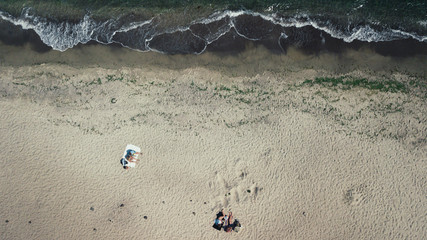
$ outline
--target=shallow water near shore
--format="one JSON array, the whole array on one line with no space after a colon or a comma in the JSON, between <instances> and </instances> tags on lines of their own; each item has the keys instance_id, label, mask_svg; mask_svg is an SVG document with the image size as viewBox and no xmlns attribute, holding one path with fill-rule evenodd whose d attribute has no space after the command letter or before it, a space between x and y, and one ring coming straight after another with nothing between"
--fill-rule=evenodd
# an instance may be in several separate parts
<instances>
[{"instance_id":1,"label":"shallow water near shore","mask_svg":"<svg viewBox=\"0 0 427 240\"><path fill-rule=\"evenodd\" d=\"M317 54L308 54L298 49L290 48L287 53L275 53L260 45L256 45L249 41L242 44L243 49L235 54L219 52L207 52L200 55L168 55L152 52L138 52L118 46L105 45L99 44L81 45L63 52L48 50L41 52L37 51L36 45L29 43L19 46L0 44L0 66L16 66L35 65L47 63L55 63L80 67L101 67L117 69L123 67L148 67L176 69L182 69L194 67L203 67L229 74L242 76L246 75L251 76L267 71L281 72L286 71L294 71L304 69L312 69L329 71L333 73L342 74L356 70L377 72L387 75L398 72L425 77L427 73L427 55L416 55L409 57L393 57L380 55L371 49L366 48L357 50L350 49L344 50L339 53L325 51Z\"/></svg>"}]
</instances>

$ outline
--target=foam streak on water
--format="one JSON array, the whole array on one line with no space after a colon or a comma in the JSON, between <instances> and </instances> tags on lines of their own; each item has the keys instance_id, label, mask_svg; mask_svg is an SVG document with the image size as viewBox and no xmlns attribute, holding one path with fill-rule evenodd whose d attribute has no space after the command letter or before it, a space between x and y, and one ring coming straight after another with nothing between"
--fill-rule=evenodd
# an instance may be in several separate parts
<instances>
[{"instance_id":1,"label":"foam streak on water","mask_svg":"<svg viewBox=\"0 0 427 240\"><path fill-rule=\"evenodd\" d=\"M236 35L252 41L258 41L270 37L275 37L280 47L280 42L284 39L288 40L300 38L299 41L307 41L307 35L301 37L299 33L290 31L289 28L301 29L305 27L310 27L321 31L319 38L324 42L323 32L334 38L350 43L356 40L364 42L372 42L389 41L405 39L412 39L422 42L427 42L427 37L398 29L393 29L373 24L358 25L338 26L327 20L319 20L302 13L289 18L276 13L263 14L250 11L232 11L228 10L214 13L207 18L194 20L187 26L176 26L165 29L157 28L158 16L144 21L124 23L117 19L112 19L102 22L95 21L90 15L86 15L78 23L68 22L55 22L31 14L31 8L25 8L20 17L14 17L7 13L0 11L0 18L24 29L30 29L35 31L43 42L55 50L64 51L75 46L80 43L84 44L92 40L103 44L118 43L125 47L141 51L155 51L165 53L186 53L199 54L205 51L208 46L225 35L232 32Z\"/></svg>"}]
</instances>

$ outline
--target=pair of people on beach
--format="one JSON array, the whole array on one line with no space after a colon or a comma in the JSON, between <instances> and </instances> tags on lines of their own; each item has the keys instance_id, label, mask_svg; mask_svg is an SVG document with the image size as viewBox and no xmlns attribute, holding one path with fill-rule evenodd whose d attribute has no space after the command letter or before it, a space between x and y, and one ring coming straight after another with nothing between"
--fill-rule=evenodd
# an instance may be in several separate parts
<instances>
[{"instance_id":1,"label":"pair of people on beach","mask_svg":"<svg viewBox=\"0 0 427 240\"><path fill-rule=\"evenodd\" d=\"M236 227L241 227L241 226L238 220L233 218L232 212L228 212L230 213L227 215L224 214L224 210L222 210L222 211L218 213L213 226L215 229L220 230L223 228L226 232L231 232L234 230L236 230Z\"/></svg>"},{"instance_id":2,"label":"pair of people on beach","mask_svg":"<svg viewBox=\"0 0 427 240\"><path fill-rule=\"evenodd\" d=\"M125 169L128 170L130 166L131 167L133 168L137 165L135 164L138 163L139 159L137 158L139 154L142 154L139 152L137 152L133 150L128 150L127 154L126 154L125 158L122 158L121 161L122 164Z\"/></svg>"}]
</instances>

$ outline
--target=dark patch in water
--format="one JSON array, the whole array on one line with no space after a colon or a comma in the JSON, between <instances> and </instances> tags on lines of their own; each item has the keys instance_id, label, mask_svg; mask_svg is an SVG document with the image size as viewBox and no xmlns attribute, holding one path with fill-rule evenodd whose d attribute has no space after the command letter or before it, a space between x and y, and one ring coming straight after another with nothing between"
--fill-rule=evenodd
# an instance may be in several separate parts
<instances>
[{"instance_id":1,"label":"dark patch in water","mask_svg":"<svg viewBox=\"0 0 427 240\"><path fill-rule=\"evenodd\" d=\"M230 18L227 16L223 18L209 23L196 23L192 24L189 28L193 33L208 42L211 42L219 37L220 37L221 33L227 32L230 28Z\"/></svg>"},{"instance_id":2,"label":"dark patch in water","mask_svg":"<svg viewBox=\"0 0 427 240\"><path fill-rule=\"evenodd\" d=\"M189 29L185 31L179 31L171 33L164 33L156 36L148 42L148 47L164 53L175 54L201 53L205 48L206 44L204 40L200 38L195 36Z\"/></svg>"},{"instance_id":3,"label":"dark patch in water","mask_svg":"<svg viewBox=\"0 0 427 240\"><path fill-rule=\"evenodd\" d=\"M222 53L228 53L233 54L237 53L242 52L245 50L245 42L249 42L250 41L240 36L236 33L234 29L233 29L228 32L220 37L219 39L208 45L208 46L206 50L209 51L217 52Z\"/></svg>"},{"instance_id":4,"label":"dark patch in water","mask_svg":"<svg viewBox=\"0 0 427 240\"><path fill-rule=\"evenodd\" d=\"M418 41L411 39L404 40L400 40L385 42L379 42L371 43L370 45L375 52L384 56L403 57L407 57L418 54L427 55L427 43L422 43Z\"/></svg>"},{"instance_id":5,"label":"dark patch in water","mask_svg":"<svg viewBox=\"0 0 427 240\"><path fill-rule=\"evenodd\" d=\"M321 49L321 45L322 39L319 31L317 31L313 28L307 26L300 28L292 27L285 30L286 37L281 37L279 41L281 48L286 52L289 46L293 46L298 48L310 54L314 53L318 53Z\"/></svg>"},{"instance_id":6,"label":"dark patch in water","mask_svg":"<svg viewBox=\"0 0 427 240\"><path fill-rule=\"evenodd\" d=\"M22 46L28 43L32 44L31 45L31 49L37 52L43 53L51 50L52 48L43 43L38 35L32 30L25 30L21 27L0 19L0 39L4 44L16 46Z\"/></svg>"},{"instance_id":7,"label":"dark patch in water","mask_svg":"<svg viewBox=\"0 0 427 240\"><path fill-rule=\"evenodd\" d=\"M253 16L245 14L244 14L234 18L233 22L237 32L243 35L247 38L254 40L259 40L264 39L269 37L273 30L276 24L274 24L271 22L264 19L259 16Z\"/></svg>"}]
</instances>

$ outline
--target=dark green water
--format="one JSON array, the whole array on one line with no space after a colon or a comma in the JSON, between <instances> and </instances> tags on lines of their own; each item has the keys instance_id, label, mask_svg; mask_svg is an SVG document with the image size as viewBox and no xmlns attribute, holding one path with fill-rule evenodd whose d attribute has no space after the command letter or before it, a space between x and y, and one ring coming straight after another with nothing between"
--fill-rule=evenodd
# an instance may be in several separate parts
<instances>
[{"instance_id":1,"label":"dark green water","mask_svg":"<svg viewBox=\"0 0 427 240\"><path fill-rule=\"evenodd\" d=\"M67 12L49 12L49 10L67 8L82 12L91 11L95 12L105 10L109 8L141 8L159 11L166 11L175 9L190 8L194 7L203 8L208 7L215 10L220 9L239 10L244 9L258 12L275 11L285 14L308 13L315 15L333 15L339 18L356 18L374 21L378 21L393 25L400 24L402 21L407 23L427 20L427 2L422 0L409 0L405 1L397 0L361 0L357 1L345 0L237 0L232 1L220 0L215 0L211 1L205 0L159 0L155 1L147 0L48 0L41 1L15 0L4 0L0 2L1 8L16 14L20 13L23 6L29 7L33 7L39 15L67 15Z\"/></svg>"}]
</instances>

